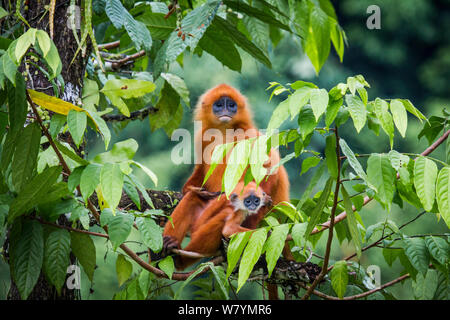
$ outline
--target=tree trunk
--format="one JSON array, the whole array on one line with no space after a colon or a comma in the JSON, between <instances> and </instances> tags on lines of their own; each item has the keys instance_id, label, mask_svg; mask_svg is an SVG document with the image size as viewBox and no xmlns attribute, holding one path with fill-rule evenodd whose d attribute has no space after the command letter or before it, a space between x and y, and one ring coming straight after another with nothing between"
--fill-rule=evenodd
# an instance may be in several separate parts
<instances>
[{"instance_id":1,"label":"tree trunk","mask_svg":"<svg viewBox=\"0 0 450 320\"><path fill-rule=\"evenodd\" d=\"M81 96L81 92L86 64L90 50L89 45L83 58L81 50L73 62L72 62L75 52L77 51L78 45L69 21L69 10L70 1L56 1L53 22L47 9L51 0L44 0L42 1L29 1L27 7L22 6L22 14L31 27L44 30L50 35L50 25L53 24L53 41L57 47L62 64L62 70L61 75L64 81L64 90L59 97L76 105ZM47 281L42 271L39 280L27 300L71 300L80 299L80 291L76 289L69 289L64 285L61 291L61 295L58 295L55 288ZM46 76L36 69L30 66L27 81L27 87L43 92L50 95L54 95L53 87L47 79ZM8 299L15 300L20 300L20 295L12 279L11 280L11 287L8 295ZM58 224L71 225L63 215L58 221ZM76 264L75 256L71 253L71 265ZM81 0L75 0L76 5L80 6ZM80 39L80 33L77 29L78 38ZM24 71L23 65L20 69L20 71ZM77 14L82 11L76 9ZM15 8L9 11L14 13Z\"/></svg>"}]
</instances>

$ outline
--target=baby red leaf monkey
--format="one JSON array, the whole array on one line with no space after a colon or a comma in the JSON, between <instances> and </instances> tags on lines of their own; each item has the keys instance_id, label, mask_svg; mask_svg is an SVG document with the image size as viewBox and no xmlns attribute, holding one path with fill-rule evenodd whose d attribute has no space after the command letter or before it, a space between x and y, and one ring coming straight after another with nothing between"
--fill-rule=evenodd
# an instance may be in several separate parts
<instances>
[{"instance_id":1,"label":"baby red leaf monkey","mask_svg":"<svg viewBox=\"0 0 450 320\"><path fill-rule=\"evenodd\" d=\"M242 226L246 218L260 213L260 210L267 212L272 202L271 198L260 188L258 188L254 182L250 182L246 187L241 181L227 200L224 194L217 199L209 200L207 206L193 226L191 236L191 240L184 250L210 255L217 252L220 247L222 236L229 237L238 232L243 232L251 230ZM177 269L183 269L198 260L181 256L176 259ZM205 191L190 190L200 197L204 197Z\"/></svg>"}]
</instances>

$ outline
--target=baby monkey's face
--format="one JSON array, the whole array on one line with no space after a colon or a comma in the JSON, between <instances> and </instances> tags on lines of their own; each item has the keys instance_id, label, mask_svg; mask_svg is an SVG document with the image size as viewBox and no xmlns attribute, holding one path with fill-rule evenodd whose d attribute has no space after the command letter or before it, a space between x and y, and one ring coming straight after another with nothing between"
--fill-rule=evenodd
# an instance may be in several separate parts
<instances>
[{"instance_id":1,"label":"baby monkey's face","mask_svg":"<svg viewBox=\"0 0 450 320\"><path fill-rule=\"evenodd\" d=\"M242 189L237 188L235 193L231 194L230 199L235 211L240 210L244 212L248 215L256 214L262 206L266 206L271 204L271 199L261 188L257 188L254 183L250 183Z\"/></svg>"}]
</instances>

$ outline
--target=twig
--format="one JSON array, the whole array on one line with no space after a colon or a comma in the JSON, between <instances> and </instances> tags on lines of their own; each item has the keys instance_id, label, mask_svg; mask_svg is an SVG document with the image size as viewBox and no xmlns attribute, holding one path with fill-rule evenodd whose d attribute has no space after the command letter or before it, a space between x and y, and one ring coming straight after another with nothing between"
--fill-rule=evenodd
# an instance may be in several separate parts
<instances>
[{"instance_id":1,"label":"twig","mask_svg":"<svg viewBox=\"0 0 450 320\"><path fill-rule=\"evenodd\" d=\"M112 42L103 44L99 44L98 47L99 50L107 50L119 47L120 45L120 40L119 40Z\"/></svg>"}]
</instances>

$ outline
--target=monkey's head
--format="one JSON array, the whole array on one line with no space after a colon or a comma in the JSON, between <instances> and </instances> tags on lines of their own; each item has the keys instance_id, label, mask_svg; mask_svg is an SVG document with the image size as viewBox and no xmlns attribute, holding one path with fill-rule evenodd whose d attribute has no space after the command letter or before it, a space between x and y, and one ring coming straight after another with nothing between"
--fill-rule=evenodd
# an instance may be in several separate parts
<instances>
[{"instance_id":1,"label":"monkey's head","mask_svg":"<svg viewBox=\"0 0 450 320\"><path fill-rule=\"evenodd\" d=\"M246 98L236 89L226 84L221 84L205 92L200 98L196 108L196 119L201 121L205 124L212 124L216 127L230 128L239 127L254 126L251 122L251 117Z\"/></svg>"},{"instance_id":2,"label":"monkey's head","mask_svg":"<svg viewBox=\"0 0 450 320\"><path fill-rule=\"evenodd\" d=\"M262 207L266 206L270 206L272 203L271 197L264 192L261 188L258 188L254 182L251 182L247 185L243 187L243 183L238 184L235 190L230 196L230 200L235 210L235 211L239 210L243 211L246 215L252 215L257 213Z\"/></svg>"}]
</instances>

